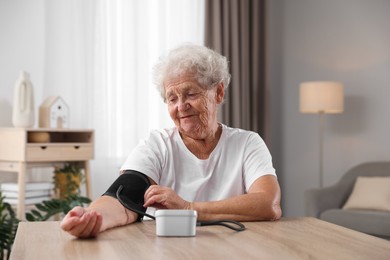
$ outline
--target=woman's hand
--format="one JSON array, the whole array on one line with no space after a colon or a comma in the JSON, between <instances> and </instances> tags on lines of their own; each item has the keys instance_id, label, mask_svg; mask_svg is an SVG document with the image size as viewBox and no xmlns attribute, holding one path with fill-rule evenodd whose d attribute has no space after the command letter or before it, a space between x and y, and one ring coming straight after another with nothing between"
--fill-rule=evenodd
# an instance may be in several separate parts
<instances>
[{"instance_id":1,"label":"woman's hand","mask_svg":"<svg viewBox=\"0 0 390 260\"><path fill-rule=\"evenodd\" d=\"M102 225L102 215L97 212L92 210L90 211L78 206L69 211L68 213L64 218L61 223L61 228L72 235L81 238L85 238L96 237L99 232Z\"/></svg>"},{"instance_id":2,"label":"woman's hand","mask_svg":"<svg viewBox=\"0 0 390 260\"><path fill-rule=\"evenodd\" d=\"M191 203L182 199L182 198L177 195L175 191L170 188L157 185L151 185L146 191L144 197L145 204L142 206L147 207L154 207L158 209L191 209Z\"/></svg>"}]
</instances>

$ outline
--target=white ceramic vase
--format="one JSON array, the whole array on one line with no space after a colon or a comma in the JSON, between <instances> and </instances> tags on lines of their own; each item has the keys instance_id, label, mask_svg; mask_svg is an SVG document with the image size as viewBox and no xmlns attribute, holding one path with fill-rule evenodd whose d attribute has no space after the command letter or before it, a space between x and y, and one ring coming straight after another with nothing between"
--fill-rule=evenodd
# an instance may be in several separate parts
<instances>
[{"instance_id":1,"label":"white ceramic vase","mask_svg":"<svg viewBox=\"0 0 390 260\"><path fill-rule=\"evenodd\" d=\"M14 98L13 109L12 122L15 127L23 127L25 128L34 126L34 103L33 86L30 80L30 76L26 71L21 71L20 75L18 79L15 84L14 91Z\"/></svg>"}]
</instances>

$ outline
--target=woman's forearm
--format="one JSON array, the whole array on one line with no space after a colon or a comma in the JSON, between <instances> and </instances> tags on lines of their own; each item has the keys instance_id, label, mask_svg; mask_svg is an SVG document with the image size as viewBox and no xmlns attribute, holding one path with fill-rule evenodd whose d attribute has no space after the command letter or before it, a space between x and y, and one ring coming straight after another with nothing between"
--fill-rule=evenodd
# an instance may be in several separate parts
<instances>
[{"instance_id":1,"label":"woman's forearm","mask_svg":"<svg viewBox=\"0 0 390 260\"><path fill-rule=\"evenodd\" d=\"M279 201L269 197L267 194L263 194L259 192L259 193L246 194L220 201L204 202L191 202L191 209L196 210L198 214L198 220L203 221L226 219L241 221L275 220L279 219L281 216L281 210Z\"/></svg>"},{"instance_id":2,"label":"woman's forearm","mask_svg":"<svg viewBox=\"0 0 390 260\"><path fill-rule=\"evenodd\" d=\"M250 186L248 193L220 201L202 202L192 202L190 207L198 212L198 219L202 221L224 219L228 219L240 221L272 220L280 219L282 212L280 204L281 191L276 177L272 175L266 175L259 178Z\"/></svg>"},{"instance_id":3,"label":"woman's forearm","mask_svg":"<svg viewBox=\"0 0 390 260\"><path fill-rule=\"evenodd\" d=\"M112 197L108 196L102 196L91 203L87 210L93 210L100 213L102 215L103 219L102 225L100 231L103 231L114 227L121 226L131 223L135 222L137 218L137 214L124 208L118 200Z\"/></svg>"}]
</instances>

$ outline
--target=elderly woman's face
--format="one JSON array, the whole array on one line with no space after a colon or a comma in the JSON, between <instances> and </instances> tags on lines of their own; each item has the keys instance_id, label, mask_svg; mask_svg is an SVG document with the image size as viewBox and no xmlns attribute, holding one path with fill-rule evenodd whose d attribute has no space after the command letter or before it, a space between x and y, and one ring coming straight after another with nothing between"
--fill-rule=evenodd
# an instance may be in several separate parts
<instances>
[{"instance_id":1,"label":"elderly woman's face","mask_svg":"<svg viewBox=\"0 0 390 260\"><path fill-rule=\"evenodd\" d=\"M222 102L223 96L223 87L219 86L209 90L204 89L199 83L190 76L185 76L181 77L177 77L166 81L165 84L166 101L168 105L169 113L180 133L187 135L193 138L203 138L210 133L217 124L217 105Z\"/></svg>"}]
</instances>

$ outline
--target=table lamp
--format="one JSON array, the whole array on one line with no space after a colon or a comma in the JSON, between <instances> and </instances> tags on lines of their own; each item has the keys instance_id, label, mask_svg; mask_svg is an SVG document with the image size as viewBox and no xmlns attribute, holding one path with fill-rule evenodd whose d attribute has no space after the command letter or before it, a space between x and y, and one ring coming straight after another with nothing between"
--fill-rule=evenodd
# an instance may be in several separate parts
<instances>
[{"instance_id":1,"label":"table lamp","mask_svg":"<svg viewBox=\"0 0 390 260\"><path fill-rule=\"evenodd\" d=\"M323 185L323 142L324 120L324 114L331 114L342 113L344 106L343 90L343 86L340 82L326 81L313 81L309 82L304 82L300 84L300 113L311 113L320 115L319 116L319 182L320 187L324 186Z\"/></svg>"}]
</instances>

